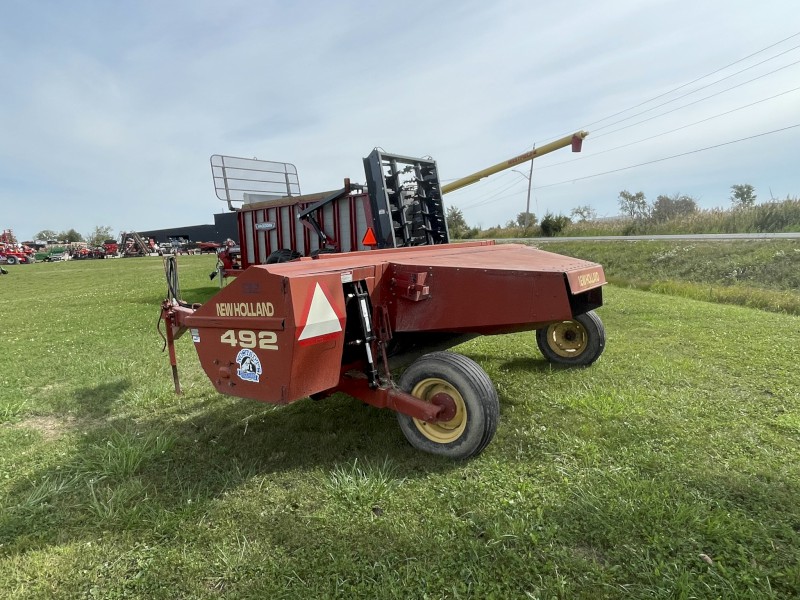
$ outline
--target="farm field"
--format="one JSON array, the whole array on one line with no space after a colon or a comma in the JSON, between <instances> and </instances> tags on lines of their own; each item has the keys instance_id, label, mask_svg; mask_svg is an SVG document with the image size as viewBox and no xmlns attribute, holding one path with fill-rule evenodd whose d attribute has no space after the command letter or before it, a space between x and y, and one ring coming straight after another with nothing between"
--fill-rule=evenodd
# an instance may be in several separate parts
<instances>
[{"instance_id":1,"label":"farm field","mask_svg":"<svg viewBox=\"0 0 800 600\"><path fill-rule=\"evenodd\" d=\"M502 413L496 437L483 454L470 462L452 462L412 450L391 414L342 396L320 402L306 399L281 408L217 395L201 371L190 339L178 340L179 368L185 395L174 396L168 360L155 326L166 284L160 258L22 265L0 279L4 299L0 320L4 349L0 359L0 598L792 598L800 591L800 317L608 285L600 311L609 338L598 363L585 370L555 369L539 355L533 333L476 339L457 348L483 365L498 389ZM218 290L208 279L214 256L180 257L183 297L200 302Z\"/></svg>"}]
</instances>

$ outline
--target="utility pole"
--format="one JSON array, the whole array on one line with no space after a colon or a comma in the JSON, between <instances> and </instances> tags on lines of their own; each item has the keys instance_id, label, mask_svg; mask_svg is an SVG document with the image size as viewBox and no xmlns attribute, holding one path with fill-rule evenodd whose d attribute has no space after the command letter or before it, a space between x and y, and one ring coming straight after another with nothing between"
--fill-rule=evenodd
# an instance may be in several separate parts
<instances>
[{"instance_id":1,"label":"utility pole","mask_svg":"<svg viewBox=\"0 0 800 600\"><path fill-rule=\"evenodd\" d=\"M515 169L512 170L516 172L526 178L528 181L527 197L524 228L526 228L530 225L529 221L530 217L530 204L532 183L533 163L533 158L531 158L530 163L530 171L527 175L524 173ZM534 143L532 151L535 155L535 150L536 148ZM537 209L538 212L538 206Z\"/></svg>"}]
</instances>

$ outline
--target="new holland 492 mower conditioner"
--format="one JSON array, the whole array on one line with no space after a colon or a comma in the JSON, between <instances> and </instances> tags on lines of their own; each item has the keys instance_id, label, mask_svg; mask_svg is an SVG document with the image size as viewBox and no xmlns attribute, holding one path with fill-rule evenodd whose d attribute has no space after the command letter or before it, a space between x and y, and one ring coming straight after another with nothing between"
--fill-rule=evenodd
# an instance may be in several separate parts
<instances>
[{"instance_id":1,"label":"new holland 492 mower conditioner","mask_svg":"<svg viewBox=\"0 0 800 600\"><path fill-rule=\"evenodd\" d=\"M492 241L449 243L442 194L570 143L577 152L585 132L578 133L440 188L435 162L374 151L365 161L367 187L349 184L334 192L301 196L292 165L212 156L212 168L219 196L230 202L234 191L244 188L238 213L241 246L233 259L229 253L219 275L236 277L203 305L190 305L179 299L174 256L167 259L169 298L161 305L176 391L180 391L174 340L189 331L205 373L220 393L272 403L287 403L308 397L320 399L341 391L372 405L396 411L401 431L415 448L455 458L468 458L481 452L495 435L499 414L498 396L489 377L477 363L464 356L444 350L471 337L534 330L538 346L547 361L563 365L588 366L598 359L605 346L604 328L594 309L602 305L603 270L600 265L516 244L495 245ZM280 197L264 199L272 180L282 180ZM392 371L407 364L398 380Z\"/></svg>"}]
</instances>

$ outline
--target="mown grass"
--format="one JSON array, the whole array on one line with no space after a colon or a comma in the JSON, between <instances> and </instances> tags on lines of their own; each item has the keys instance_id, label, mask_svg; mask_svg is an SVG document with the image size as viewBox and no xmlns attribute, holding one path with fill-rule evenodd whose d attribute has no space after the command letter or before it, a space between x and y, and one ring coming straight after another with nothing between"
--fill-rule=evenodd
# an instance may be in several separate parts
<instances>
[{"instance_id":1,"label":"mown grass","mask_svg":"<svg viewBox=\"0 0 800 600\"><path fill-rule=\"evenodd\" d=\"M341 396L324 402L304 400L279 408L217 395L201 372L190 341L178 343L184 396L174 396L168 363L154 326L164 286L160 261L145 259L19 266L4 278L3 353L0 366L0 592L3 598L624 598L787 598L800 596L800 372L797 368L800 318L610 287L601 314L608 333L607 353L592 368L578 371L551 368L539 355L532 334L476 339L459 349L482 364L496 384L502 402L497 438L477 460L459 464L419 453L406 444L392 414ZM184 296L200 300L214 292L207 280L214 257L181 258Z\"/></svg>"},{"instance_id":2,"label":"mown grass","mask_svg":"<svg viewBox=\"0 0 800 600\"><path fill-rule=\"evenodd\" d=\"M602 264L610 281L618 285L700 300L740 305L781 313L800 315L800 240L699 241L648 241L619 239L612 241L594 242L588 241L536 243L542 249L588 259Z\"/></svg>"}]
</instances>

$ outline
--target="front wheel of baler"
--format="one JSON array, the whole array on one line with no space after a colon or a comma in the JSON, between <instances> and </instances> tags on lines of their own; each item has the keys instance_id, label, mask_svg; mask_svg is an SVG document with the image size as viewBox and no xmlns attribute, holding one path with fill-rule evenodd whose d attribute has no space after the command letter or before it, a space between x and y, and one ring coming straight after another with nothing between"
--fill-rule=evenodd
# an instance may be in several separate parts
<instances>
[{"instance_id":1,"label":"front wheel of baler","mask_svg":"<svg viewBox=\"0 0 800 600\"><path fill-rule=\"evenodd\" d=\"M536 336L538 347L548 362L569 366L588 366L595 362L603 352L605 344L605 331L601 320L593 310L568 321L559 321L537 331Z\"/></svg>"},{"instance_id":2,"label":"front wheel of baler","mask_svg":"<svg viewBox=\"0 0 800 600\"><path fill-rule=\"evenodd\" d=\"M465 356L448 352L435 352L419 358L401 376L399 383L401 389L422 400L446 406L450 417L447 421L427 422L399 413L397 417L401 430L411 445L420 450L454 459L466 459L477 455L488 445L495 433L499 417L499 403L497 393L489 377L479 365Z\"/></svg>"}]
</instances>

